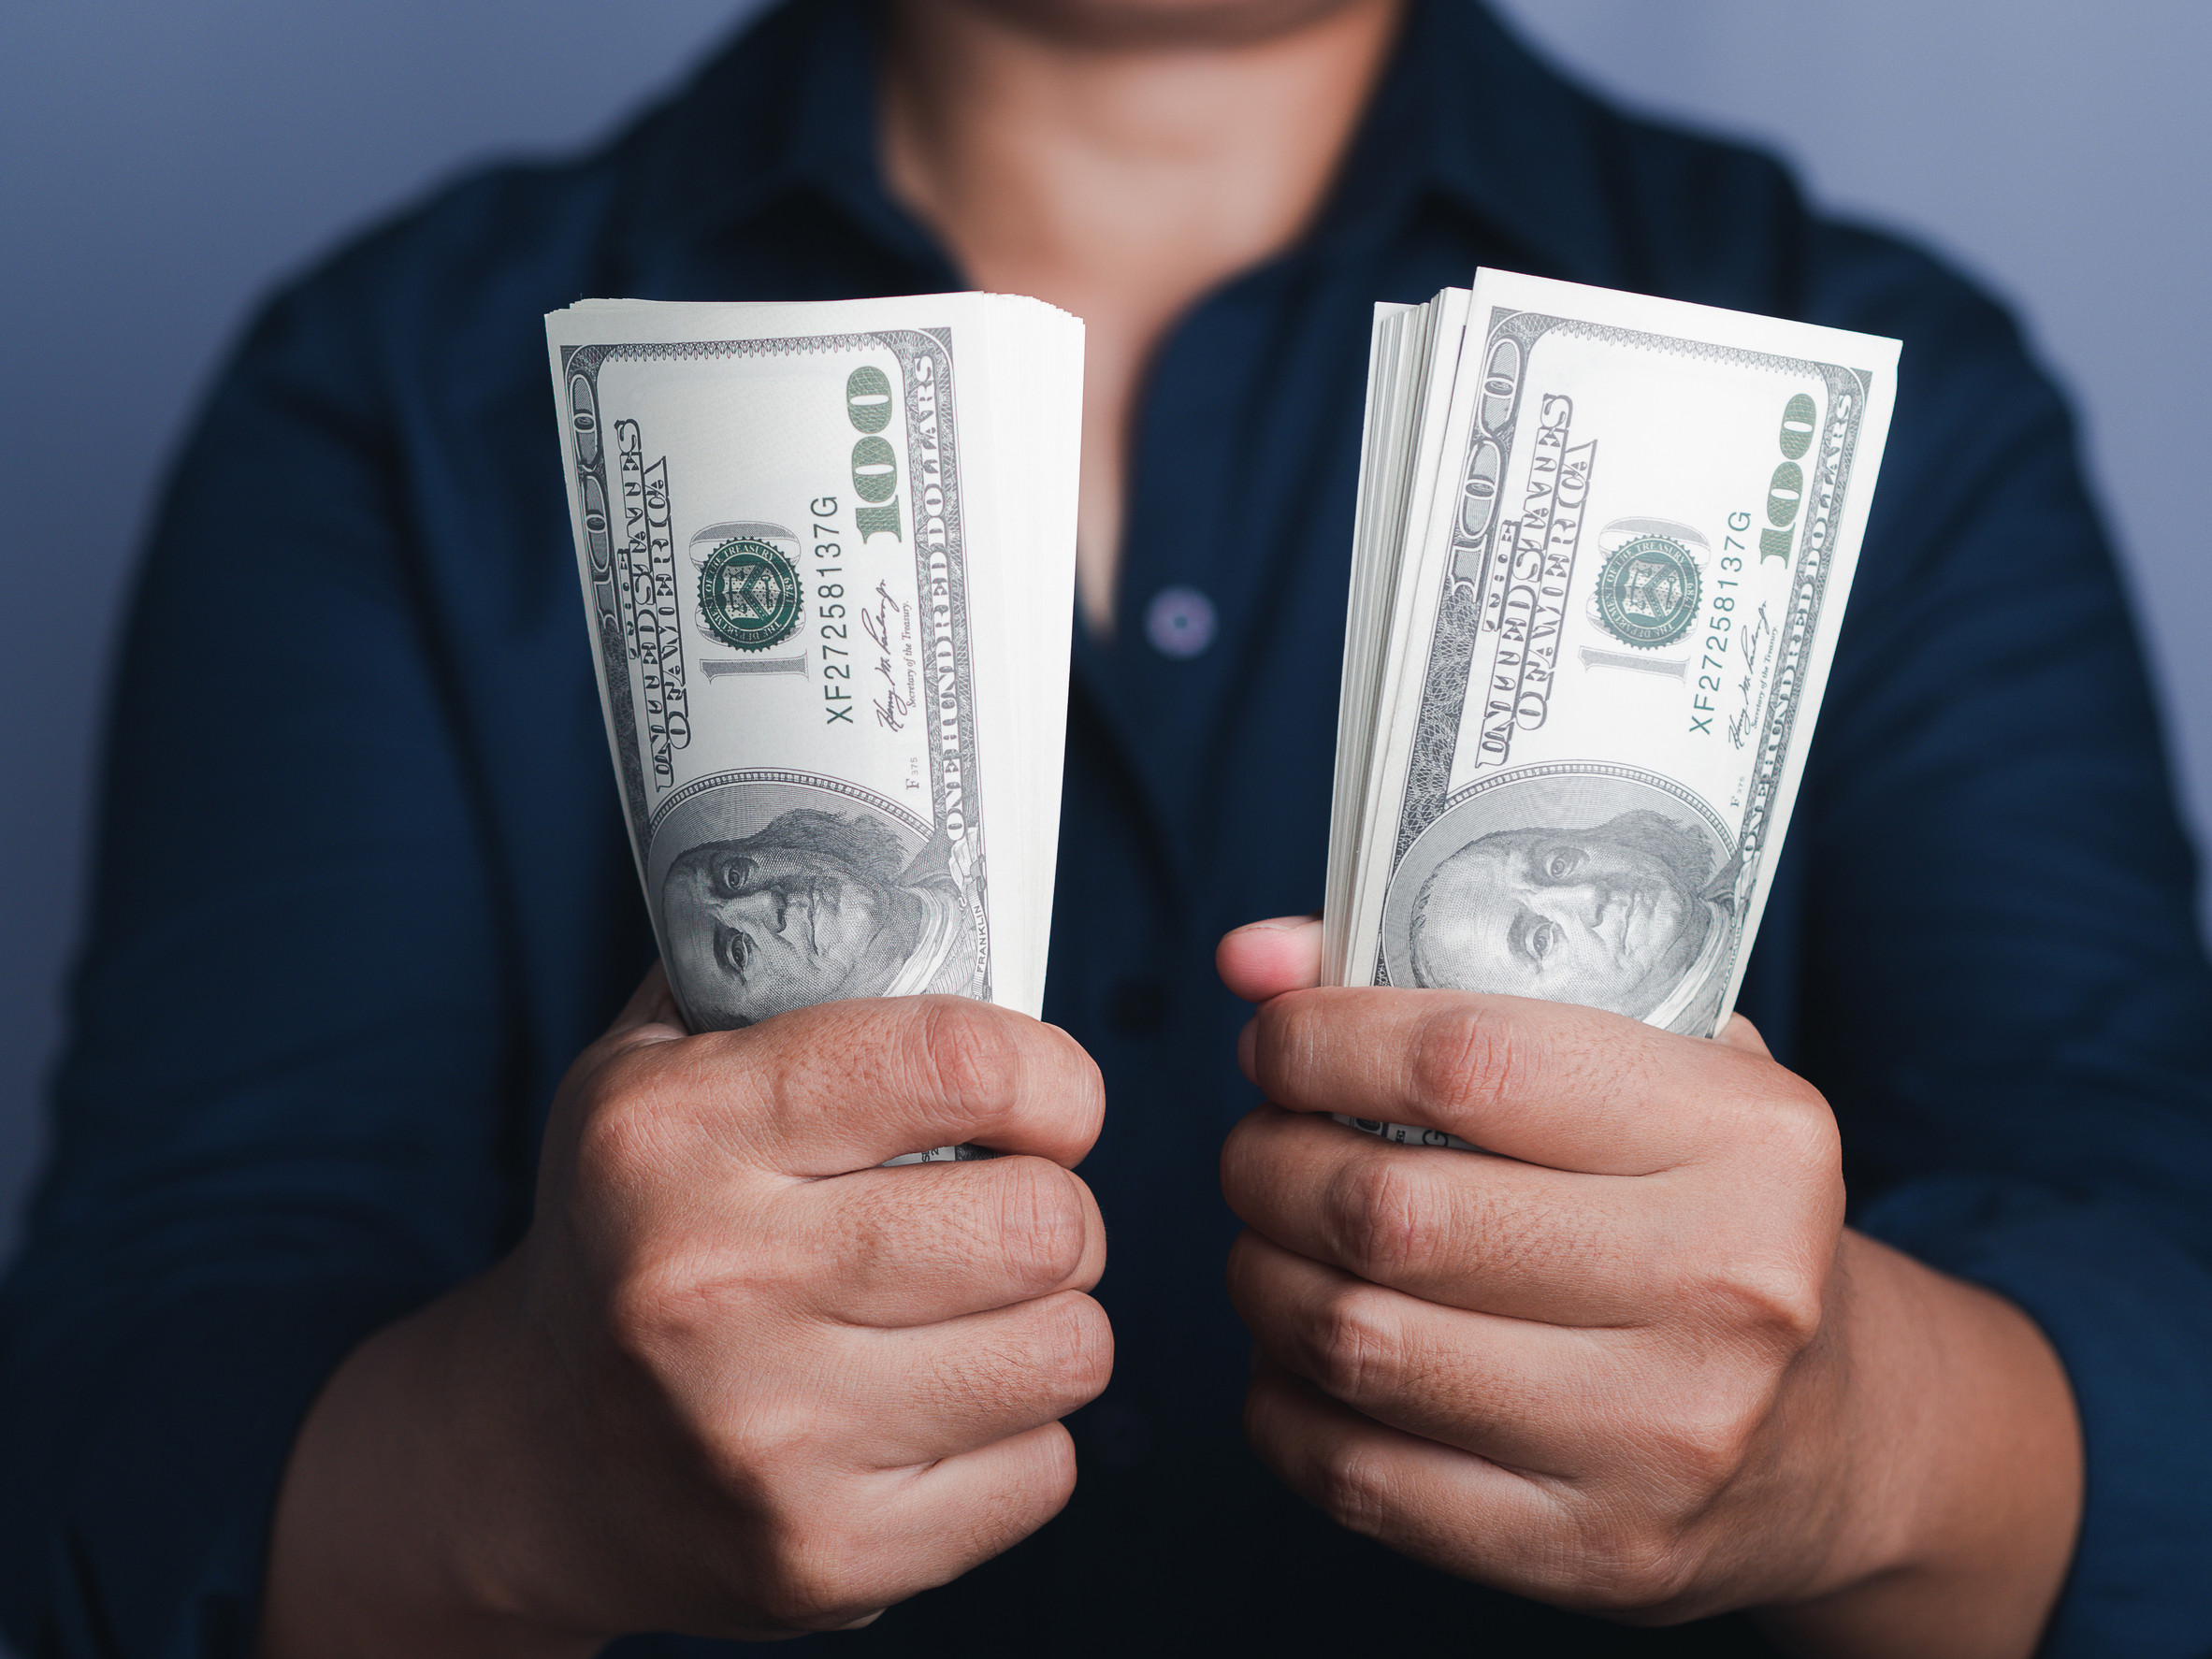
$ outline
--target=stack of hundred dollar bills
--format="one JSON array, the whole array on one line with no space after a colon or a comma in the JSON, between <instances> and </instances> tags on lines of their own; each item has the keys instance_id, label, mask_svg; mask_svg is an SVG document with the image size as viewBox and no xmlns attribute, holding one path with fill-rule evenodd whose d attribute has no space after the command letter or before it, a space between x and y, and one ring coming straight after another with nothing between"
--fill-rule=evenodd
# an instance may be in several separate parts
<instances>
[{"instance_id":1,"label":"stack of hundred dollar bills","mask_svg":"<svg viewBox=\"0 0 2212 1659\"><path fill-rule=\"evenodd\" d=\"M547 333L587 624L631 844L672 988L693 1030L740 1028L786 1010L841 998L946 992L1039 1013L1052 904L1072 605L1083 346L1080 322L1032 298L964 294L815 303L727 304L587 300L547 316Z\"/></svg>"},{"instance_id":2,"label":"stack of hundred dollar bills","mask_svg":"<svg viewBox=\"0 0 2212 1659\"><path fill-rule=\"evenodd\" d=\"M1733 1006L1798 787L1853 577L1893 404L1899 342L1843 331L1484 269L1423 306L1377 306L1355 528L1324 916L1324 977L1332 984L1451 988L1584 1003L1688 1034L1713 1035ZM1439 1133L1362 1122L1391 1138L1444 1142Z\"/></svg>"}]
</instances>

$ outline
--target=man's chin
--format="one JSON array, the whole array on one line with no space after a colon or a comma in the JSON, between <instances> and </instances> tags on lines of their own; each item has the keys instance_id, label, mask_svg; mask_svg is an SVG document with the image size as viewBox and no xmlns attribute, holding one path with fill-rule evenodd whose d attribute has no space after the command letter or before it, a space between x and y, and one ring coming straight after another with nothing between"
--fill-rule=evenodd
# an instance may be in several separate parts
<instances>
[{"instance_id":1,"label":"man's chin","mask_svg":"<svg viewBox=\"0 0 2212 1659\"><path fill-rule=\"evenodd\" d=\"M826 1000L846 1000L881 996L887 991L904 964L904 956L874 948L862 951L840 985Z\"/></svg>"},{"instance_id":2,"label":"man's chin","mask_svg":"<svg viewBox=\"0 0 2212 1659\"><path fill-rule=\"evenodd\" d=\"M1617 1007L1617 1011L1636 1019L1645 1019L1664 1003L1681 984L1684 977L1696 963L1711 926L1711 915L1702 904L1684 917L1685 925L1679 928L1659 966L1644 977Z\"/></svg>"},{"instance_id":3,"label":"man's chin","mask_svg":"<svg viewBox=\"0 0 2212 1659\"><path fill-rule=\"evenodd\" d=\"M978 0L985 9L1000 13L1021 26L1069 44L1108 48L1228 48L1257 43L1300 30L1348 7L1349 0Z\"/></svg>"},{"instance_id":4,"label":"man's chin","mask_svg":"<svg viewBox=\"0 0 2212 1659\"><path fill-rule=\"evenodd\" d=\"M1681 977L1679 973L1661 985L1647 981L1638 987L1634 995L1615 1004L1612 1011L1638 1021L1645 1020L1664 1003Z\"/></svg>"}]
</instances>

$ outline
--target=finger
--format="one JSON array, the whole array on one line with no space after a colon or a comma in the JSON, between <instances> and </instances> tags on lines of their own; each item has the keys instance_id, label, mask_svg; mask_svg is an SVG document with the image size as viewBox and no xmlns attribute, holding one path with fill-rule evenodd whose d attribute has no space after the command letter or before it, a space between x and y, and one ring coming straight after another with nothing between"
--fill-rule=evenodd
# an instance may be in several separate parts
<instances>
[{"instance_id":1,"label":"finger","mask_svg":"<svg viewBox=\"0 0 2212 1659\"><path fill-rule=\"evenodd\" d=\"M963 1455L920 1467L888 1470L823 1481L799 1504L786 1503L784 1523L763 1537L752 1529L738 1533L723 1560L739 1605L747 1610L734 1618L718 1598L696 1602L682 1628L744 1641L865 1626L889 1606L952 1580L1032 1533L1063 1508L1074 1485L1077 1464L1067 1430L1052 1423ZM711 1553L716 1541L710 1536L701 1540Z\"/></svg>"},{"instance_id":2,"label":"finger","mask_svg":"<svg viewBox=\"0 0 2212 1659\"><path fill-rule=\"evenodd\" d=\"M1562 1169L1610 1175L1648 1175L1687 1161L1714 1144L1712 1126L1755 1109L1777 1109L1819 1099L1808 1087L1740 1047L1674 1035L1615 1015L1569 1004L1441 990L1334 988L1291 992L1261 1005L1252 1046L1256 1079L1270 1100L1294 1112L1333 1113L1442 1130L1503 1155Z\"/></svg>"},{"instance_id":3,"label":"finger","mask_svg":"<svg viewBox=\"0 0 2212 1659\"><path fill-rule=\"evenodd\" d=\"M1065 1417L1098 1396L1111 1377L1112 1330L1101 1305L1086 1294L1070 1291L931 1326L893 1330L840 1329L831 1334L828 1362L811 1386L817 1409L827 1405L831 1418L854 1425L846 1452L855 1466L893 1469L959 1455Z\"/></svg>"},{"instance_id":4,"label":"finger","mask_svg":"<svg viewBox=\"0 0 2212 1659\"><path fill-rule=\"evenodd\" d=\"M657 959L601 1038L601 1043L617 1049L631 1046L643 1042L662 1042L688 1035L661 962Z\"/></svg>"},{"instance_id":5,"label":"finger","mask_svg":"<svg viewBox=\"0 0 2212 1659\"><path fill-rule=\"evenodd\" d=\"M1741 1014L1732 1014L1717 1036L1718 1041L1729 1046L1763 1059L1771 1060L1771 1051L1753 1023Z\"/></svg>"},{"instance_id":6,"label":"finger","mask_svg":"<svg viewBox=\"0 0 2212 1659\"><path fill-rule=\"evenodd\" d=\"M1658 1334L1641 1330L1580 1330L1440 1307L1303 1259L1248 1233L1232 1250L1231 1297L1265 1354L1327 1394L1380 1422L1473 1453L1523 1474L1569 1480L1639 1462L1654 1463L1670 1432L1688 1437L1718 1417L1714 1407L1731 1389L1734 1362L1716 1347L1707 1365L1667 1352Z\"/></svg>"},{"instance_id":7,"label":"finger","mask_svg":"<svg viewBox=\"0 0 2212 1659\"><path fill-rule=\"evenodd\" d=\"M1089 1151L1103 1120L1103 1087L1094 1062L1067 1033L1013 1011L961 998L932 996L830 1003L784 1014L745 1030L703 1034L684 1046L684 1074L674 1080L696 1110L707 1116L731 1152L759 1166L800 1176L831 1176L872 1167L902 1152L970 1142L1002 1152L1037 1155L1070 1168Z\"/></svg>"},{"instance_id":8,"label":"finger","mask_svg":"<svg viewBox=\"0 0 2212 1659\"><path fill-rule=\"evenodd\" d=\"M1279 1365L1260 1359L1244 1412L1247 1436L1258 1456L1290 1487L1348 1529L1474 1582L1554 1599L1570 1579L1572 1530L1565 1504L1553 1489L1486 1461L1372 1421L1323 1394Z\"/></svg>"},{"instance_id":9,"label":"finger","mask_svg":"<svg viewBox=\"0 0 2212 1659\"><path fill-rule=\"evenodd\" d=\"M1595 1326L1636 1322L1680 1246L1681 1221L1669 1199L1674 1176L1642 1181L1569 1174L1510 1159L1392 1145L1322 1118L1262 1105L1234 1128L1222 1149L1223 1195L1241 1221L1286 1249L1439 1305L1564 1325Z\"/></svg>"},{"instance_id":10,"label":"finger","mask_svg":"<svg viewBox=\"0 0 2212 1659\"><path fill-rule=\"evenodd\" d=\"M1058 1514L1074 1490L1077 1469L1073 1442L1063 1426L1048 1423L995 1443L917 1468L888 1470L871 1475L858 1484L858 1501L867 1507L872 1558L861 1575L877 1605L892 1604L959 1577L982 1562L999 1555Z\"/></svg>"},{"instance_id":11,"label":"finger","mask_svg":"<svg viewBox=\"0 0 2212 1659\"><path fill-rule=\"evenodd\" d=\"M1095 1199L1082 1179L1046 1159L1007 1156L992 1161L934 1164L918 1169L871 1169L795 1188L788 1195L777 1229L790 1243L804 1306L820 1317L858 1325L890 1327L924 1325L1098 1283L1106 1260L1106 1235Z\"/></svg>"},{"instance_id":12,"label":"finger","mask_svg":"<svg viewBox=\"0 0 2212 1659\"><path fill-rule=\"evenodd\" d=\"M1318 916L1282 917L1248 924L1226 934L1217 948L1217 968L1227 988L1247 1002L1259 1003L1285 991L1317 986L1321 980L1322 926Z\"/></svg>"}]
</instances>

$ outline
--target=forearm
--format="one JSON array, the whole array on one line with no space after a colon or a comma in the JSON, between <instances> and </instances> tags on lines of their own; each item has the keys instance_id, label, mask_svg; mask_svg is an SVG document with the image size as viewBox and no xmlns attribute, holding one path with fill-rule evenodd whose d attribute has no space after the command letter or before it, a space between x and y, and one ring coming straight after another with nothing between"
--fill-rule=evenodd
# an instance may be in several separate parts
<instances>
[{"instance_id":1,"label":"forearm","mask_svg":"<svg viewBox=\"0 0 2212 1659\"><path fill-rule=\"evenodd\" d=\"M1759 1621L1788 1651L1815 1659L2026 1659L2040 1640L2071 1560L2082 1508L2083 1453L2074 1398L2062 1366L2042 1332L2011 1302L1938 1272L1861 1234L1846 1233L1843 1252L1852 1333L1847 1381L1854 1424L1847 1513L1828 1579L1843 1580L1802 1601L1761 1611Z\"/></svg>"},{"instance_id":2,"label":"forearm","mask_svg":"<svg viewBox=\"0 0 2212 1659\"><path fill-rule=\"evenodd\" d=\"M509 1276L498 1269L366 1340L335 1373L305 1420L288 1464L271 1533L259 1659L581 1659L598 1651L604 1637L547 1628L516 1607L513 1586L525 1577L515 1555L533 1547L525 1520L543 1500L519 1489L529 1462L502 1455L529 1406L512 1354L486 1334L513 1323L498 1318L513 1293Z\"/></svg>"},{"instance_id":3,"label":"forearm","mask_svg":"<svg viewBox=\"0 0 2212 1659\"><path fill-rule=\"evenodd\" d=\"M684 1036L658 969L608 1032L571 1068L550 1117L534 1227L506 1262L362 1345L337 1371L298 1435L277 1510L259 1659L584 1659L624 1632L661 1629L743 1642L852 1626L1005 1551L1063 1508L1074 1483L1072 1443L1059 1421L1104 1390L1113 1352L1104 1311L1088 1296L1105 1263L1097 1204L1073 1171L1098 1132L1105 1100L1096 1067L1063 1033L1009 1011L952 998L836 1003L781 1015L744 1032ZM895 1151L988 1136L1006 1156L920 1171L880 1167Z\"/></svg>"}]
</instances>

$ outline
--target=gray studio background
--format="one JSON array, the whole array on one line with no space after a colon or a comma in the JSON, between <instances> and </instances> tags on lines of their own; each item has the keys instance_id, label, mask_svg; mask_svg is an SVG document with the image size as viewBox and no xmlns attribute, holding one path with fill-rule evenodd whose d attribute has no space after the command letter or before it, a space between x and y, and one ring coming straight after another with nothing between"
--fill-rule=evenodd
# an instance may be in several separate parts
<instances>
[{"instance_id":1,"label":"gray studio background","mask_svg":"<svg viewBox=\"0 0 2212 1659\"><path fill-rule=\"evenodd\" d=\"M7 627L0 666L0 1249L7 1248L37 1142L37 1096L58 1036L59 990L80 906L92 760L113 622L153 480L212 367L255 297L346 231L483 157L586 143L722 33L754 0L15 0L0 9L0 299L14 389L0 404L0 584ZM1777 8L1766 0L1505 0L1507 10L1570 64L1639 105L1766 141L1793 155L1820 199L1921 235L2011 297L2084 410L2094 467L2133 580L2195 825L2212 824L2212 584L2198 426L2212 418L2204 273L2212 264L2205 180L2212 175L2200 79L2212 50L2212 8L2174 0L1833 0L1827 7Z\"/></svg>"}]
</instances>

